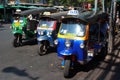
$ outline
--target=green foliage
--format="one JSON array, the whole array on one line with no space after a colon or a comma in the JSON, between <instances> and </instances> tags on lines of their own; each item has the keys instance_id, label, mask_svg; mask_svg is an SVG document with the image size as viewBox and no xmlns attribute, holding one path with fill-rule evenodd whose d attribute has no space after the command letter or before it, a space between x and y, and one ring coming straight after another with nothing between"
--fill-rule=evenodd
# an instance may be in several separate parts
<instances>
[{"instance_id":1,"label":"green foliage","mask_svg":"<svg viewBox=\"0 0 120 80\"><path fill-rule=\"evenodd\" d=\"M52 6L56 5L61 6L75 6L75 7L79 6L85 2L90 2L94 3L95 0L46 0L46 3L47 1L49 5ZM111 0L104 0L107 1L107 4L111 2ZM41 1L39 0L34 0L37 1ZM117 0L119 1L120 1L120 0Z\"/></svg>"},{"instance_id":2,"label":"green foliage","mask_svg":"<svg viewBox=\"0 0 120 80\"><path fill-rule=\"evenodd\" d=\"M95 0L46 0L50 3L47 4L51 5L55 5L55 3L58 3L59 5L68 6L77 6L84 2L93 2Z\"/></svg>"},{"instance_id":3,"label":"green foliage","mask_svg":"<svg viewBox=\"0 0 120 80\"><path fill-rule=\"evenodd\" d=\"M41 0L34 0L35 2L39 2Z\"/></svg>"}]
</instances>

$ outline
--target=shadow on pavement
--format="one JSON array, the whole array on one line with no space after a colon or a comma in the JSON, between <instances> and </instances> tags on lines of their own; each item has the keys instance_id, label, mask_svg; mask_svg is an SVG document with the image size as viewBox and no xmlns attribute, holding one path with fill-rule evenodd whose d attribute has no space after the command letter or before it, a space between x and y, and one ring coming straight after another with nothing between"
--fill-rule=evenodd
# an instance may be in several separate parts
<instances>
[{"instance_id":1,"label":"shadow on pavement","mask_svg":"<svg viewBox=\"0 0 120 80\"><path fill-rule=\"evenodd\" d=\"M117 34L116 38L114 42L114 48L113 53L109 54L110 57L109 58L105 63L108 65L104 68L103 67L104 70L97 79L100 80L102 78L104 80L107 78L109 78L109 80L120 80L120 34ZM111 75L110 76L110 74L111 74Z\"/></svg>"},{"instance_id":2,"label":"shadow on pavement","mask_svg":"<svg viewBox=\"0 0 120 80\"><path fill-rule=\"evenodd\" d=\"M27 70L22 69L24 70L21 70L15 67L6 67L8 68L4 68L2 71L2 72L7 73L12 73L18 76L26 77L30 79L31 80L38 80L40 78L38 77L33 77L29 75L26 71Z\"/></svg>"},{"instance_id":3,"label":"shadow on pavement","mask_svg":"<svg viewBox=\"0 0 120 80\"><path fill-rule=\"evenodd\" d=\"M99 66L102 61L104 61L106 55L96 55L93 59L86 64L82 65L81 64L77 62L75 65L74 69L72 69L70 74L72 74L68 77L70 78L74 77L77 73L82 72L89 72L89 71L94 69L98 67L96 66Z\"/></svg>"},{"instance_id":4,"label":"shadow on pavement","mask_svg":"<svg viewBox=\"0 0 120 80\"><path fill-rule=\"evenodd\" d=\"M35 39L31 40L25 40L24 39L23 46L28 45L36 45L37 44L37 40Z\"/></svg>"}]
</instances>

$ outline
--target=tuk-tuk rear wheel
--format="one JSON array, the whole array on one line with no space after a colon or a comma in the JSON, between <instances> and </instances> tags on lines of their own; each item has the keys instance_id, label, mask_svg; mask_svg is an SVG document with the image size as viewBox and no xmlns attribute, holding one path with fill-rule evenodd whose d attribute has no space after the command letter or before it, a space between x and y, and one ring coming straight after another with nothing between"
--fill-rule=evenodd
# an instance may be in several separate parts
<instances>
[{"instance_id":1,"label":"tuk-tuk rear wheel","mask_svg":"<svg viewBox=\"0 0 120 80\"><path fill-rule=\"evenodd\" d=\"M103 57L105 57L107 55L108 51L107 48L108 50L108 43L106 43L104 47L102 47L100 56Z\"/></svg>"}]
</instances>

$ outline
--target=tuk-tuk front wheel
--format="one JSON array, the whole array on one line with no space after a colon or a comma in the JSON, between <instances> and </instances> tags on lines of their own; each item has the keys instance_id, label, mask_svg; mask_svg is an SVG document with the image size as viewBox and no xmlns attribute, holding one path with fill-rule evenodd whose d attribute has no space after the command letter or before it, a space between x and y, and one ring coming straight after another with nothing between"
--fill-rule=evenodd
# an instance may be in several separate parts
<instances>
[{"instance_id":1,"label":"tuk-tuk front wheel","mask_svg":"<svg viewBox=\"0 0 120 80\"><path fill-rule=\"evenodd\" d=\"M65 60L64 73L64 77L66 78L70 76L70 70L71 60L67 59L69 60Z\"/></svg>"},{"instance_id":2,"label":"tuk-tuk front wheel","mask_svg":"<svg viewBox=\"0 0 120 80\"><path fill-rule=\"evenodd\" d=\"M47 54L47 45L43 44L40 44L38 51L38 54L41 56Z\"/></svg>"},{"instance_id":3,"label":"tuk-tuk front wheel","mask_svg":"<svg viewBox=\"0 0 120 80\"><path fill-rule=\"evenodd\" d=\"M22 45L22 35L15 35L15 40L14 38L13 45L14 47L18 47Z\"/></svg>"}]
</instances>

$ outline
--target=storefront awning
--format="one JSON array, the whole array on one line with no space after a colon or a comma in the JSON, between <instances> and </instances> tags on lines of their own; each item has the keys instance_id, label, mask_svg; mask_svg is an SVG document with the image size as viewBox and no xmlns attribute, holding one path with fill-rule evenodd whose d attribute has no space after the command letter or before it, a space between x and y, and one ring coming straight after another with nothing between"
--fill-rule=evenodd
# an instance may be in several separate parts
<instances>
[{"instance_id":1,"label":"storefront awning","mask_svg":"<svg viewBox=\"0 0 120 80\"><path fill-rule=\"evenodd\" d=\"M0 9L3 9L5 7L2 5L0 5Z\"/></svg>"},{"instance_id":2,"label":"storefront awning","mask_svg":"<svg viewBox=\"0 0 120 80\"><path fill-rule=\"evenodd\" d=\"M27 9L31 8L29 9L39 8L43 8L43 7L31 6L11 6L11 8L17 8L15 9L22 8L29 8Z\"/></svg>"},{"instance_id":3,"label":"storefront awning","mask_svg":"<svg viewBox=\"0 0 120 80\"><path fill-rule=\"evenodd\" d=\"M27 8L29 7L23 6L10 6L13 8Z\"/></svg>"}]
</instances>

